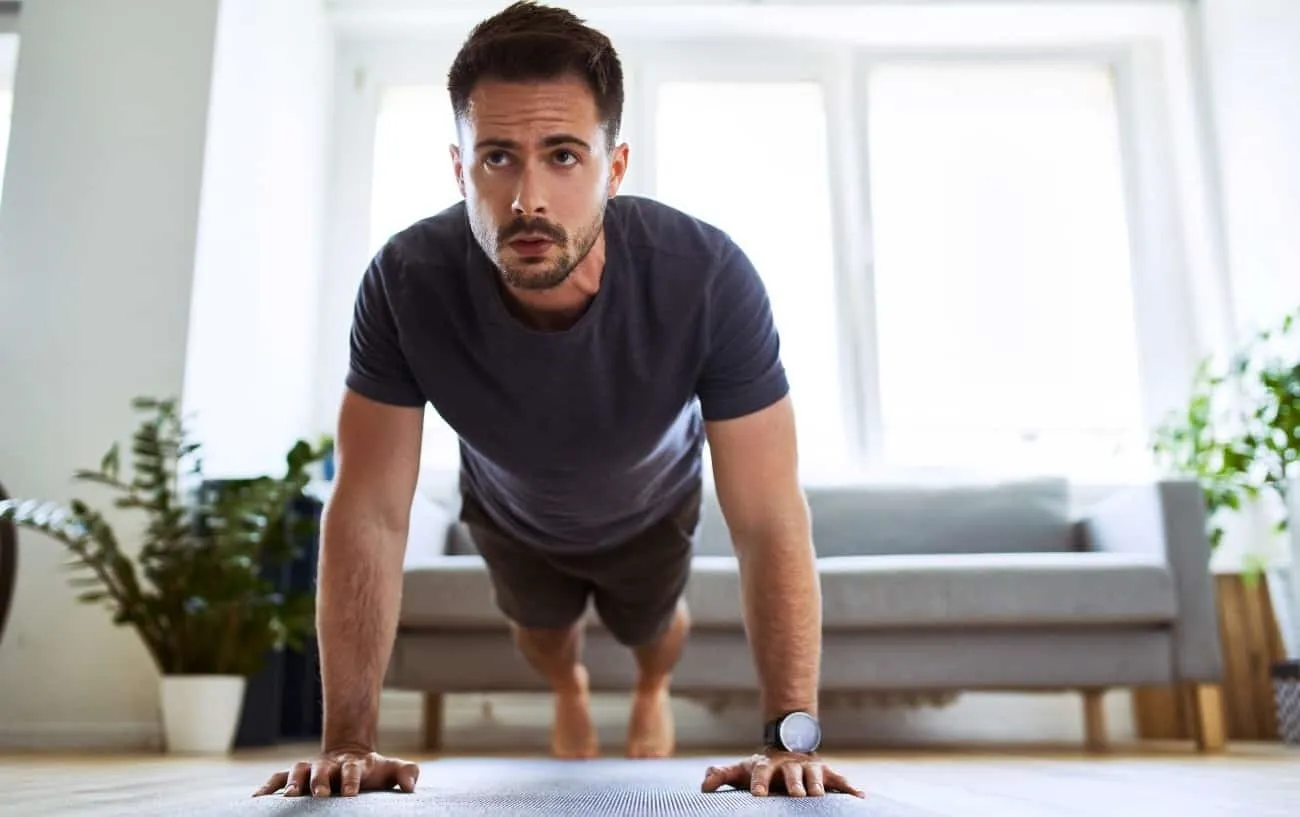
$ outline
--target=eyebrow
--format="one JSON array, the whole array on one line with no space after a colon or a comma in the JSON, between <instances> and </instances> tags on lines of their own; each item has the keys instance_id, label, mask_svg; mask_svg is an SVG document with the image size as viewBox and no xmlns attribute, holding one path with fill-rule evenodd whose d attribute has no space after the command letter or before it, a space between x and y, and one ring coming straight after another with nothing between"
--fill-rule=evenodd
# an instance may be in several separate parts
<instances>
[{"instance_id":1,"label":"eyebrow","mask_svg":"<svg viewBox=\"0 0 1300 817\"><path fill-rule=\"evenodd\" d=\"M570 134L555 134L543 138L540 143L542 147L547 148L569 145L577 145L590 152L591 146L585 141ZM519 142L512 140L490 138L481 140L476 143L476 149L481 150L485 148L494 148L510 150L518 150L522 147Z\"/></svg>"}]
</instances>

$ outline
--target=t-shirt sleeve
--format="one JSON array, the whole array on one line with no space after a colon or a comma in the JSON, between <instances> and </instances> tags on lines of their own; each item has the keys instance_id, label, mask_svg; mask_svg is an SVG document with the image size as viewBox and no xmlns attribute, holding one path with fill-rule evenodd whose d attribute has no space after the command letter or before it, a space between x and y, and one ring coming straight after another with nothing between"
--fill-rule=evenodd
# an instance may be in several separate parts
<instances>
[{"instance_id":1,"label":"t-shirt sleeve","mask_svg":"<svg viewBox=\"0 0 1300 817\"><path fill-rule=\"evenodd\" d=\"M355 299L352 325L349 339L350 353L346 384L351 390L379 402L402 406L423 406L426 400L414 377L399 341L398 324L394 306L395 276L398 270L390 254L381 251L369 264L363 276Z\"/></svg>"},{"instance_id":2,"label":"t-shirt sleeve","mask_svg":"<svg viewBox=\"0 0 1300 817\"><path fill-rule=\"evenodd\" d=\"M770 406L789 392L789 385L780 354L780 341L766 288L752 262L740 248L729 242L723 260L714 272L707 293L708 349L697 391L704 420L713 421L737 418Z\"/></svg>"}]
</instances>

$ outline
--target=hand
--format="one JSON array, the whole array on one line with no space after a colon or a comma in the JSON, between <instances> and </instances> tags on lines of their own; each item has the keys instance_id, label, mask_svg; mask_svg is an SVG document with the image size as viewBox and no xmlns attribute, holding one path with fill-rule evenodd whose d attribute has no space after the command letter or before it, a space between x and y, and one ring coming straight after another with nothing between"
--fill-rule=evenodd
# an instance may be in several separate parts
<instances>
[{"instance_id":1,"label":"hand","mask_svg":"<svg viewBox=\"0 0 1300 817\"><path fill-rule=\"evenodd\" d=\"M316 797L328 797L335 793L352 797L363 791L391 790L395 785L403 792L413 792L419 775L419 767L414 763L395 758L385 757L375 752L358 749L336 749L322 752L313 762L299 762L288 770L275 773L253 796L267 795L284 789L284 796L302 796L309 793Z\"/></svg>"},{"instance_id":2,"label":"hand","mask_svg":"<svg viewBox=\"0 0 1300 817\"><path fill-rule=\"evenodd\" d=\"M851 785L841 774L833 770L814 754L793 753L771 749L733 765L708 767L702 787L702 792L712 792L726 784L738 789L746 788L755 796L766 796L774 787L794 797L821 796L827 791L848 793L861 798L866 794Z\"/></svg>"}]
</instances>

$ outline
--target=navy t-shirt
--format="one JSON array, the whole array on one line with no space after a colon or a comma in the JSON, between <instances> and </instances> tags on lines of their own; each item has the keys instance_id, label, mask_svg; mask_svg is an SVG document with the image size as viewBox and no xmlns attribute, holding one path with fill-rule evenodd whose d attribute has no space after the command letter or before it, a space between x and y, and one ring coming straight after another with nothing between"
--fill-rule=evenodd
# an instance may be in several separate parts
<instances>
[{"instance_id":1,"label":"navy t-shirt","mask_svg":"<svg viewBox=\"0 0 1300 817\"><path fill-rule=\"evenodd\" d=\"M532 545L553 550L591 549L615 545L658 521L701 483L704 421L736 418L773 404L789 390L768 295L751 261L723 231L664 204L632 195L610 198L605 218L606 262L599 291L580 319L565 331L544 331L527 327L509 311L496 269L472 237L464 202L410 226L387 241L366 269L356 299L346 386L374 400L404 406L431 405L460 437L461 482L503 528Z\"/></svg>"}]
</instances>

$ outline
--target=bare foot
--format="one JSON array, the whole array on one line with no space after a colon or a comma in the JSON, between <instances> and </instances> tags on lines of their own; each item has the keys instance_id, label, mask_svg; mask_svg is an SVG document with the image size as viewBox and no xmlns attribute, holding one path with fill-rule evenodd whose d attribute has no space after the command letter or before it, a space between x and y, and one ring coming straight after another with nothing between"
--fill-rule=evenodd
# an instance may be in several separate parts
<instances>
[{"instance_id":1,"label":"bare foot","mask_svg":"<svg viewBox=\"0 0 1300 817\"><path fill-rule=\"evenodd\" d=\"M599 750L597 736L590 711L589 677L585 668L578 666L573 684L557 687L554 693L554 718L552 732L552 752L555 757L563 759L588 759L596 757Z\"/></svg>"},{"instance_id":2,"label":"bare foot","mask_svg":"<svg viewBox=\"0 0 1300 817\"><path fill-rule=\"evenodd\" d=\"M666 758L672 756L675 746L674 722L668 686L665 685L651 690L637 689L634 693L628 731L627 754L628 758Z\"/></svg>"}]
</instances>

